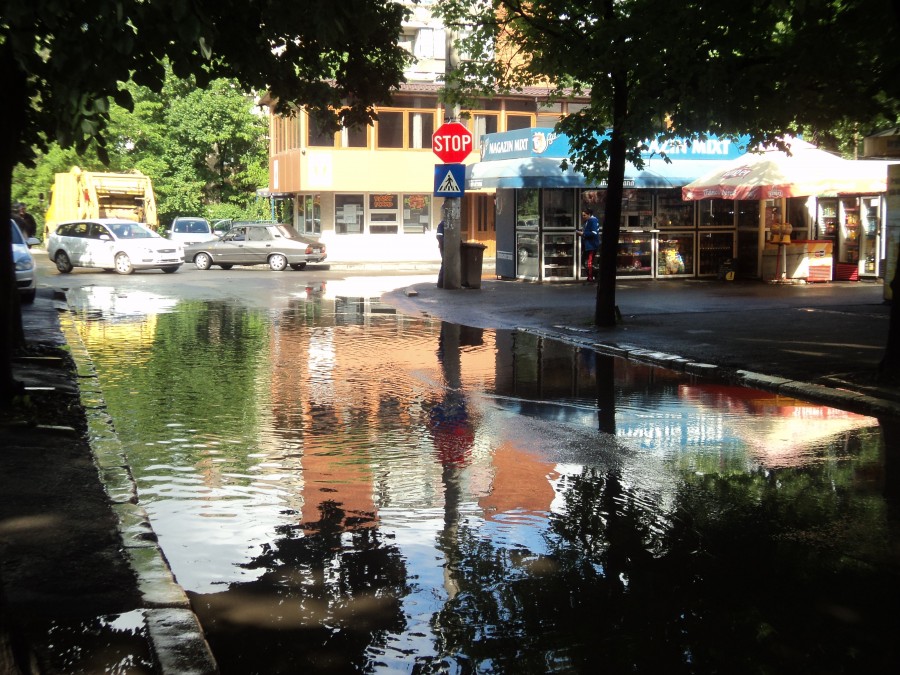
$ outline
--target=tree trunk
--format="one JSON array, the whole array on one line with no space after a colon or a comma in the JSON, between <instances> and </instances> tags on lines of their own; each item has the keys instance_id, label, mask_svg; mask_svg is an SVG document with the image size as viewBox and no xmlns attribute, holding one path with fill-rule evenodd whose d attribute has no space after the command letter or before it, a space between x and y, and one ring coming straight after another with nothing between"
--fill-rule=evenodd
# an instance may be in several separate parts
<instances>
[{"instance_id":1,"label":"tree trunk","mask_svg":"<svg viewBox=\"0 0 900 675\"><path fill-rule=\"evenodd\" d=\"M890 283L892 294L887 342L883 358L879 365L878 374L878 381L886 383L900 383L900 274L895 270L893 279ZM900 263L900 245L898 245L898 263Z\"/></svg>"},{"instance_id":2,"label":"tree trunk","mask_svg":"<svg viewBox=\"0 0 900 675\"><path fill-rule=\"evenodd\" d=\"M9 223L0 223L0 408L8 407L14 395L19 391L20 387L13 379L12 366L12 351L24 343L24 337L20 305L12 256L11 229ZM9 43L0 45L0 89L5 95L6 122L0 128L0 208L5 208L6 215L11 213L12 178L17 146L24 128L24 111L28 103L25 98L25 80L24 75L13 60Z\"/></svg>"},{"instance_id":3,"label":"tree trunk","mask_svg":"<svg viewBox=\"0 0 900 675\"><path fill-rule=\"evenodd\" d=\"M615 327L617 319L615 292L617 261L617 252L620 230L622 201L626 159L626 145L621 133L622 124L627 114L627 87L624 77L618 77L615 86L613 110L613 123L610 143L606 201L602 229L602 240L599 261L598 284L594 320L595 325L599 327Z\"/></svg>"}]
</instances>

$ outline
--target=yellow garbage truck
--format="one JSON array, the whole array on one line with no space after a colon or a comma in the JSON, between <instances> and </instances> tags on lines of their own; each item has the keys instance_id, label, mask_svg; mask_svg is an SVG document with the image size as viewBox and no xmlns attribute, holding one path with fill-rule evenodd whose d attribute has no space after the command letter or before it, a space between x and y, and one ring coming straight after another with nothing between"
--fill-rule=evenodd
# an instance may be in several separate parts
<instances>
[{"instance_id":1,"label":"yellow garbage truck","mask_svg":"<svg viewBox=\"0 0 900 675\"><path fill-rule=\"evenodd\" d=\"M54 231L58 223L81 219L108 218L126 219L144 223L153 230L158 229L157 207L150 178L139 171L124 173L102 173L82 170L74 166L68 173L56 173L45 221L44 240Z\"/></svg>"}]
</instances>

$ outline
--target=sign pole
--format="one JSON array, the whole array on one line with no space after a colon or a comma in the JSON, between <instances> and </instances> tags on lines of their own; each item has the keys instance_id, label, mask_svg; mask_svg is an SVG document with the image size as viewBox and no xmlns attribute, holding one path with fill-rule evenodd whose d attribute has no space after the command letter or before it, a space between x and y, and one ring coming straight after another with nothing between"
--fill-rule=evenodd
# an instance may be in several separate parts
<instances>
[{"instance_id":1,"label":"sign pole","mask_svg":"<svg viewBox=\"0 0 900 675\"><path fill-rule=\"evenodd\" d=\"M461 263L460 258L461 228L461 199L457 197L445 198L443 209L445 219L443 265L444 270L443 289L461 289ZM446 79L450 87L455 86L451 77L459 62L459 56L456 46L457 34L455 28L449 27L446 31ZM460 106L454 103L450 119L455 122L459 122Z\"/></svg>"}]
</instances>

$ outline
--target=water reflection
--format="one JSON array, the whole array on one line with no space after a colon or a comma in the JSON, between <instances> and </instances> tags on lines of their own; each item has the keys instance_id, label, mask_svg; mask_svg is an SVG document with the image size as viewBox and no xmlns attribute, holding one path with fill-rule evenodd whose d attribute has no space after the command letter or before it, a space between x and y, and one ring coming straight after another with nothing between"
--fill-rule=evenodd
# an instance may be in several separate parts
<instances>
[{"instance_id":1,"label":"water reflection","mask_svg":"<svg viewBox=\"0 0 900 675\"><path fill-rule=\"evenodd\" d=\"M223 672L826 672L878 672L895 663L893 602L898 599L897 522L885 497L884 443L877 420L762 392L720 385L600 355L530 334L484 331L395 315L375 299L308 289L276 309L250 309L226 302L182 302L168 311L123 319L81 296L81 329L156 533L179 582L188 590Z\"/></svg>"}]
</instances>

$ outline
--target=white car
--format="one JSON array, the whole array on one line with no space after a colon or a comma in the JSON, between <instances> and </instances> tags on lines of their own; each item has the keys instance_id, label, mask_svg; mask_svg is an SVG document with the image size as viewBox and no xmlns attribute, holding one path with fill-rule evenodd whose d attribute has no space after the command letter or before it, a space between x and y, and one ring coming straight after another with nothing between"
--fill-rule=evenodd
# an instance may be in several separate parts
<instances>
[{"instance_id":1,"label":"white car","mask_svg":"<svg viewBox=\"0 0 900 675\"><path fill-rule=\"evenodd\" d=\"M165 235L168 239L179 242L184 246L205 241L216 239L217 237L209 223L206 219L199 217L193 217L181 216L175 218L170 227L166 229Z\"/></svg>"},{"instance_id":2,"label":"white car","mask_svg":"<svg viewBox=\"0 0 900 675\"><path fill-rule=\"evenodd\" d=\"M30 252L29 247L40 243L39 239L32 237L26 240L20 229L14 220L10 219L11 229L12 250L16 281L21 301L27 304L33 303L36 293L36 267L35 262Z\"/></svg>"},{"instance_id":3,"label":"white car","mask_svg":"<svg viewBox=\"0 0 900 675\"><path fill-rule=\"evenodd\" d=\"M130 274L135 270L159 268L168 273L174 273L182 266L184 253L182 244L165 238L143 225L132 221L113 219L97 219L61 223L48 239L48 255L61 273L70 273L74 267L101 268L108 271L114 270L120 274Z\"/></svg>"}]
</instances>

